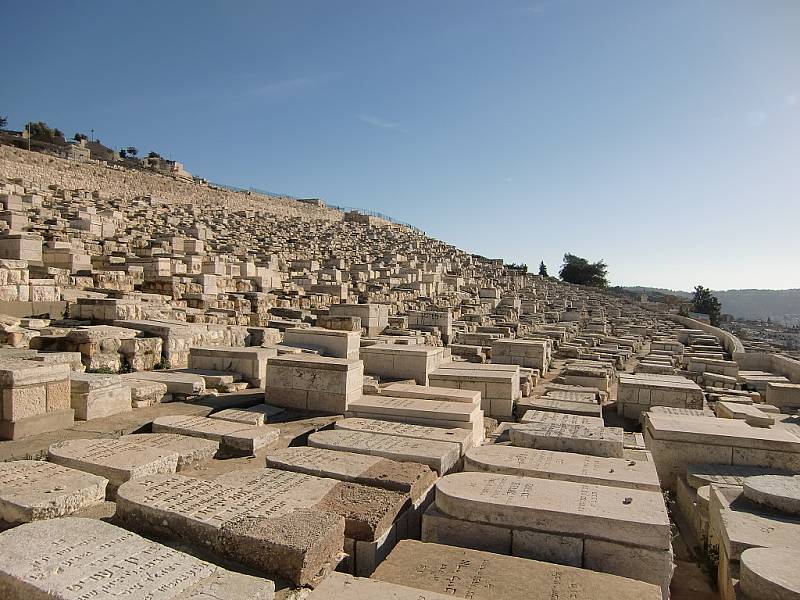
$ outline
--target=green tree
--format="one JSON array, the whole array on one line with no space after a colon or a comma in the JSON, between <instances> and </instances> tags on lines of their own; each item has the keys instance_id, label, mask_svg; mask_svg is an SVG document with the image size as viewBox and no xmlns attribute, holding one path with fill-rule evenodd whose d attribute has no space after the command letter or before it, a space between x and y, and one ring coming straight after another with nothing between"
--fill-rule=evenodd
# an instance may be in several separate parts
<instances>
[{"instance_id":1,"label":"green tree","mask_svg":"<svg viewBox=\"0 0 800 600\"><path fill-rule=\"evenodd\" d=\"M7 117L5 116L0 116L0 128L3 128L7 126Z\"/></svg>"},{"instance_id":2,"label":"green tree","mask_svg":"<svg viewBox=\"0 0 800 600\"><path fill-rule=\"evenodd\" d=\"M125 148L121 148L119 152L120 157L124 159L125 158L127 157L127 151Z\"/></svg>"},{"instance_id":3,"label":"green tree","mask_svg":"<svg viewBox=\"0 0 800 600\"><path fill-rule=\"evenodd\" d=\"M40 121L38 122L29 122L26 126L26 128L30 134L31 138L48 143L54 143L58 137L63 137L63 133L57 128L52 128L45 122Z\"/></svg>"},{"instance_id":4,"label":"green tree","mask_svg":"<svg viewBox=\"0 0 800 600\"><path fill-rule=\"evenodd\" d=\"M79 142L83 140L88 140L88 136L85 134L78 132L76 132L73 137L73 141Z\"/></svg>"},{"instance_id":5,"label":"green tree","mask_svg":"<svg viewBox=\"0 0 800 600\"><path fill-rule=\"evenodd\" d=\"M548 277L547 267L543 261L541 261L539 267L539 275L543 277Z\"/></svg>"},{"instance_id":6,"label":"green tree","mask_svg":"<svg viewBox=\"0 0 800 600\"><path fill-rule=\"evenodd\" d=\"M126 148L127 154L133 157L134 157L138 154L138 150L136 147L130 146Z\"/></svg>"},{"instance_id":7,"label":"green tree","mask_svg":"<svg viewBox=\"0 0 800 600\"><path fill-rule=\"evenodd\" d=\"M602 260L592 263L586 259L569 253L565 253L559 275L563 281L570 283L604 288L608 286L607 275L607 266Z\"/></svg>"},{"instance_id":8,"label":"green tree","mask_svg":"<svg viewBox=\"0 0 800 600\"><path fill-rule=\"evenodd\" d=\"M161 158L161 155L158 153L154 151L150 151L148 154L148 158Z\"/></svg>"},{"instance_id":9,"label":"green tree","mask_svg":"<svg viewBox=\"0 0 800 600\"><path fill-rule=\"evenodd\" d=\"M708 315L712 325L716 326L720 323L721 308L721 304L718 299L714 296L708 288L699 285L695 287L692 302L692 307L694 312Z\"/></svg>"}]
</instances>

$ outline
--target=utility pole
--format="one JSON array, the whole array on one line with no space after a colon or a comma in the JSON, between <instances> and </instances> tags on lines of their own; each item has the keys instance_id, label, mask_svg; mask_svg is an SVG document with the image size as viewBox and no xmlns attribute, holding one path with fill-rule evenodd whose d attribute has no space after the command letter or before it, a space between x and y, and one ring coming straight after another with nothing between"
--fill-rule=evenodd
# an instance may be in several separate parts
<instances>
[{"instance_id":1,"label":"utility pole","mask_svg":"<svg viewBox=\"0 0 800 600\"><path fill-rule=\"evenodd\" d=\"M90 129L91 137L91 142L94 142L94 129Z\"/></svg>"}]
</instances>

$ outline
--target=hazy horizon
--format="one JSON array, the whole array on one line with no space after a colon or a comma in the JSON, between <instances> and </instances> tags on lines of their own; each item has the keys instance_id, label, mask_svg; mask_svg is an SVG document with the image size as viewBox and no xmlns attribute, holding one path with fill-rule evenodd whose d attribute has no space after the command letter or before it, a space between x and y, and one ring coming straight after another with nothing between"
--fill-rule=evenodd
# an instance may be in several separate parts
<instances>
[{"instance_id":1,"label":"hazy horizon","mask_svg":"<svg viewBox=\"0 0 800 600\"><path fill-rule=\"evenodd\" d=\"M795 235L800 218L800 3L789 0L583 3L571 0L489 2L444 0L436 3L321 2L209 4L188 3L12 3L5 6L7 59L0 95L0 112L14 129L41 119L71 135L77 131L94 135L114 149L131 145L181 161L193 173L226 184L263 189L383 212L470 252L527 264L535 272L542 258L555 276L565 252L608 263L610 285L655 287L689 291L698 283L712 289L800 289Z\"/></svg>"}]
</instances>

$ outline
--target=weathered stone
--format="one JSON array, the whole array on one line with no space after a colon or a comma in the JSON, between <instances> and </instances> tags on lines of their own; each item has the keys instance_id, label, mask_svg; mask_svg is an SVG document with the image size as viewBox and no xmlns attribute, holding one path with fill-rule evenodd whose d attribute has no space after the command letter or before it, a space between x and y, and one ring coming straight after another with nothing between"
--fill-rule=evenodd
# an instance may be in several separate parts
<instances>
[{"instance_id":1,"label":"weathered stone","mask_svg":"<svg viewBox=\"0 0 800 600\"><path fill-rule=\"evenodd\" d=\"M461 454L473 445L473 436L469 429L435 427L375 419L353 418L346 418L335 421L335 429L373 433L427 440L460 444Z\"/></svg>"},{"instance_id":2,"label":"weathered stone","mask_svg":"<svg viewBox=\"0 0 800 600\"><path fill-rule=\"evenodd\" d=\"M449 472L456 464L460 457L460 446L455 443L434 441L388 435L368 433L360 431L336 430L332 431L321 431L310 434L308 441L309 445L314 447L379 456L401 462L414 462L427 465L441 474Z\"/></svg>"},{"instance_id":3,"label":"weathered stone","mask_svg":"<svg viewBox=\"0 0 800 600\"><path fill-rule=\"evenodd\" d=\"M5 550L0 555L0 596L6 600L78 600L91 597L101 599L125 596L166 600L236 600L240 598L255 600L269 600L273 598L274 584L270 581L232 572L141 537L133 533L99 520L69 517L26 524L0 534L0 542Z\"/></svg>"},{"instance_id":4,"label":"weathered stone","mask_svg":"<svg viewBox=\"0 0 800 600\"><path fill-rule=\"evenodd\" d=\"M105 499L107 480L102 477L51 463L39 461L22 460L0 463L0 521L14 525L31 521L62 517L81 509L101 504Z\"/></svg>"},{"instance_id":5,"label":"weathered stone","mask_svg":"<svg viewBox=\"0 0 800 600\"><path fill-rule=\"evenodd\" d=\"M64 441L51 445L48 451L48 461L104 477L108 480L108 492L113 493L120 485L129 480L164 473L174 473L178 464L178 453L172 450L156 448L117 439L78 439Z\"/></svg>"},{"instance_id":6,"label":"weathered stone","mask_svg":"<svg viewBox=\"0 0 800 600\"><path fill-rule=\"evenodd\" d=\"M258 449L267 446L279 437L280 433L278 428L271 426L266 426L255 427L223 420L192 416L166 416L156 418L151 426L154 432L172 433L217 441L221 447L229 451L240 452L252 454Z\"/></svg>"},{"instance_id":7,"label":"weathered stone","mask_svg":"<svg viewBox=\"0 0 800 600\"><path fill-rule=\"evenodd\" d=\"M456 518L502 526L528 528L541 531L601 539L643 547L662 549L670 549L670 527L663 496L658 492L617 488L570 482L483 473L470 472L450 474L437 482L436 503L437 508Z\"/></svg>"},{"instance_id":8,"label":"weathered stone","mask_svg":"<svg viewBox=\"0 0 800 600\"><path fill-rule=\"evenodd\" d=\"M388 558L377 569L372 578L391 583L401 584L453 597L477 600L550 600L561 597L576 600L660 600L661 590L653 585L592 571L475 550L409 540L400 541Z\"/></svg>"},{"instance_id":9,"label":"weathered stone","mask_svg":"<svg viewBox=\"0 0 800 600\"><path fill-rule=\"evenodd\" d=\"M269 418L285 411L283 408L263 404L251 407L239 409L232 408L223 410L209 415L209 418L233 422L253 426L261 426L268 422Z\"/></svg>"},{"instance_id":10,"label":"weathered stone","mask_svg":"<svg viewBox=\"0 0 800 600\"><path fill-rule=\"evenodd\" d=\"M213 458L219 449L219 442L176 434L164 433L152 433L150 434L134 434L124 435L119 438L119 442L127 442L177 453L178 457L177 467L178 471L197 462Z\"/></svg>"},{"instance_id":11,"label":"weathered stone","mask_svg":"<svg viewBox=\"0 0 800 600\"><path fill-rule=\"evenodd\" d=\"M743 490L744 496L757 503L773 510L792 515L800 515L800 476L759 475L745 478L743 482Z\"/></svg>"},{"instance_id":12,"label":"weathered stone","mask_svg":"<svg viewBox=\"0 0 800 600\"><path fill-rule=\"evenodd\" d=\"M437 477L435 472L425 465L409 462L399 462L374 456L310 447L291 447L268 453L266 461L268 467L303 473L320 477L325 477L367 485L408 494L415 501L436 482Z\"/></svg>"},{"instance_id":13,"label":"weathered stone","mask_svg":"<svg viewBox=\"0 0 800 600\"><path fill-rule=\"evenodd\" d=\"M617 458L622 458L624 445L623 430L617 427L593 427L557 424L531 423L512 426L510 430L510 440L516 446L548 450L572 452L597 456Z\"/></svg>"},{"instance_id":14,"label":"weathered stone","mask_svg":"<svg viewBox=\"0 0 800 600\"><path fill-rule=\"evenodd\" d=\"M751 548L742 553L740 559L740 587L749 600L800 600L800 574L796 568L800 563L800 549L794 548Z\"/></svg>"},{"instance_id":15,"label":"weathered stone","mask_svg":"<svg viewBox=\"0 0 800 600\"><path fill-rule=\"evenodd\" d=\"M466 454L464 467L465 471L477 471L601 485L660 492L660 486L655 468L651 462L624 459L599 457L572 453L494 445L471 448Z\"/></svg>"}]
</instances>

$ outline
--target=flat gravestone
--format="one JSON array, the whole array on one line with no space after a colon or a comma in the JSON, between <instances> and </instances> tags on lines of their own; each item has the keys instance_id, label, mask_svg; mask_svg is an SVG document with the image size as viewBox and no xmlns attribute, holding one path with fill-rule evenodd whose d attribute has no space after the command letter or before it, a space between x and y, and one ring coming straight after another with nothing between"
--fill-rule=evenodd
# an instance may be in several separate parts
<instances>
[{"instance_id":1,"label":"flat gravestone","mask_svg":"<svg viewBox=\"0 0 800 600\"><path fill-rule=\"evenodd\" d=\"M158 600L236 600L242 598L257 600L271 600L274 595L274 584L270 581L226 570L179 551L148 540L133 533L99 520L69 517L25 524L0 534L0 544L4 549L0 556L0 596L5 600L80 600L88 598L107 599L125 597Z\"/></svg>"},{"instance_id":2,"label":"flat gravestone","mask_svg":"<svg viewBox=\"0 0 800 600\"><path fill-rule=\"evenodd\" d=\"M472 420L475 414L480 408L479 404L410 398L394 398L389 396L373 395L366 395L349 403L347 410L351 412L380 416L381 415L391 415L436 420L459 421L467 422Z\"/></svg>"},{"instance_id":3,"label":"flat gravestone","mask_svg":"<svg viewBox=\"0 0 800 600\"><path fill-rule=\"evenodd\" d=\"M109 491L113 493L120 485L129 480L157 474L175 473L178 462L178 454L171 450L145 446L137 443L115 439L75 439L52 444L48 450L48 461L97 475L107 478Z\"/></svg>"},{"instance_id":4,"label":"flat gravestone","mask_svg":"<svg viewBox=\"0 0 800 600\"><path fill-rule=\"evenodd\" d=\"M670 525L662 493L656 492L489 473L466 472L444 476L436 485L436 508L453 518L515 529L534 529L542 532L598 539L634 546L665 550L671 549Z\"/></svg>"},{"instance_id":5,"label":"flat gravestone","mask_svg":"<svg viewBox=\"0 0 800 600\"><path fill-rule=\"evenodd\" d=\"M687 468L687 482L693 489L712 484L730 486L742 486L746 478L764 474L775 475L791 475L787 471L762 467L739 465L701 464L690 464Z\"/></svg>"},{"instance_id":6,"label":"flat gravestone","mask_svg":"<svg viewBox=\"0 0 800 600\"><path fill-rule=\"evenodd\" d=\"M791 515L800 515L800 476L759 475L745 478L743 484L743 490L744 496L753 501L768 508Z\"/></svg>"},{"instance_id":7,"label":"flat gravestone","mask_svg":"<svg viewBox=\"0 0 800 600\"><path fill-rule=\"evenodd\" d=\"M261 426L267 423L271 417L284 412L285 409L265 404L240 409L236 408L225 409L209 415L209 418L223 420L253 426Z\"/></svg>"},{"instance_id":8,"label":"flat gravestone","mask_svg":"<svg viewBox=\"0 0 800 600\"><path fill-rule=\"evenodd\" d=\"M543 411L534 409L527 410L520 420L520 423L536 423L574 425L578 425L594 427L604 427L604 422L602 417L592 416L586 416L556 412Z\"/></svg>"},{"instance_id":9,"label":"flat gravestone","mask_svg":"<svg viewBox=\"0 0 800 600\"><path fill-rule=\"evenodd\" d=\"M436 482L437 476L428 466L409 462L399 462L374 456L310 447L291 447L270 452L267 457L266 462L268 467L378 487L407 494L415 501Z\"/></svg>"},{"instance_id":10,"label":"flat gravestone","mask_svg":"<svg viewBox=\"0 0 800 600\"><path fill-rule=\"evenodd\" d=\"M247 487L240 481L230 484L223 481L208 481L177 475L159 475L131 481L120 487L117 496L117 518L130 529L173 537L201 548L209 548L218 554L269 573L275 573L298 585L316 582L334 567L343 548L345 523L341 515L313 509L337 482L320 479L321 484L314 487L303 481L315 478L290 472L280 472L285 476L275 479L271 487L262 483Z\"/></svg>"},{"instance_id":11,"label":"flat gravestone","mask_svg":"<svg viewBox=\"0 0 800 600\"><path fill-rule=\"evenodd\" d=\"M466 598L474 600L551 600L565 598L572 600L661 600L662 594L658 586L629 579L583 569L452 546L408 540L399 542L387 559L380 564L371 578L390 583L401 584L457 598Z\"/></svg>"},{"instance_id":12,"label":"flat gravestone","mask_svg":"<svg viewBox=\"0 0 800 600\"><path fill-rule=\"evenodd\" d=\"M740 559L740 586L742 590L749 598L761 600L800 600L800 572L797 567L800 563L800 548L749 548L742 553Z\"/></svg>"},{"instance_id":13,"label":"flat gravestone","mask_svg":"<svg viewBox=\"0 0 800 600\"><path fill-rule=\"evenodd\" d=\"M660 484L654 466L651 462L593 456L499 445L488 445L469 449L465 456L464 470L523 476L625 488L660 492Z\"/></svg>"},{"instance_id":14,"label":"flat gravestone","mask_svg":"<svg viewBox=\"0 0 800 600\"><path fill-rule=\"evenodd\" d=\"M66 516L84 508L98 505L104 502L107 482L105 478L81 471L42 461L21 460L0 463L0 521L13 525L34 521Z\"/></svg>"},{"instance_id":15,"label":"flat gravestone","mask_svg":"<svg viewBox=\"0 0 800 600\"><path fill-rule=\"evenodd\" d=\"M390 435L376 434L359 431L334 430L315 432L308 437L308 445L315 447L372 455L402 462L415 462L427 465L441 475L454 468L460 457L460 445L453 443L409 438Z\"/></svg>"},{"instance_id":16,"label":"flat gravestone","mask_svg":"<svg viewBox=\"0 0 800 600\"><path fill-rule=\"evenodd\" d=\"M376 541L389 531L397 518L408 504L408 496L401 493L359 484L275 469L268 468L257 470L252 469L235 471L217 477L214 481L248 490L263 490L272 497L282 501L307 503L316 510L341 515L345 518L345 536L351 539L368 542Z\"/></svg>"},{"instance_id":17,"label":"flat gravestone","mask_svg":"<svg viewBox=\"0 0 800 600\"><path fill-rule=\"evenodd\" d=\"M424 592L418 589L371 579L354 577L340 573L333 573L315 589L308 598L308 600L450 600L453 596L431 592Z\"/></svg>"},{"instance_id":18,"label":"flat gravestone","mask_svg":"<svg viewBox=\"0 0 800 600\"><path fill-rule=\"evenodd\" d=\"M182 435L167 433L131 434L120 436L119 441L139 444L145 446L174 452L178 454L177 471L195 463L213 458L219 449L219 443L215 441Z\"/></svg>"},{"instance_id":19,"label":"flat gravestone","mask_svg":"<svg viewBox=\"0 0 800 600\"><path fill-rule=\"evenodd\" d=\"M152 424L153 432L171 433L213 440L219 442L222 448L234 452L253 454L257 449L267 446L279 437L280 433L278 428L267 425L254 427L249 425L205 417L193 416L171 415L156 418Z\"/></svg>"},{"instance_id":20,"label":"flat gravestone","mask_svg":"<svg viewBox=\"0 0 800 600\"><path fill-rule=\"evenodd\" d=\"M473 445L473 435L472 430L456 428L443 428L372 419L358 418L347 418L336 421L335 429L359 431L419 439L454 443L458 443L462 454Z\"/></svg>"},{"instance_id":21,"label":"flat gravestone","mask_svg":"<svg viewBox=\"0 0 800 600\"><path fill-rule=\"evenodd\" d=\"M602 408L598 403L580 402L575 402L546 396L527 401L526 404L536 410L572 414L589 417L602 417Z\"/></svg>"},{"instance_id":22,"label":"flat gravestone","mask_svg":"<svg viewBox=\"0 0 800 600\"><path fill-rule=\"evenodd\" d=\"M513 445L521 447L578 453L604 457L623 458L624 440L623 430L618 427L590 427L579 425L571 425L536 423L529 423L512 426L510 430L510 439Z\"/></svg>"}]
</instances>

